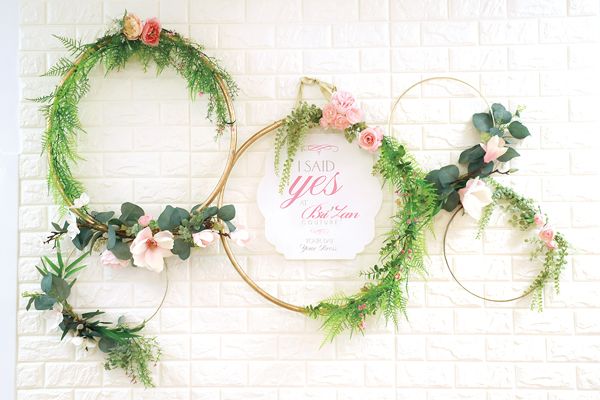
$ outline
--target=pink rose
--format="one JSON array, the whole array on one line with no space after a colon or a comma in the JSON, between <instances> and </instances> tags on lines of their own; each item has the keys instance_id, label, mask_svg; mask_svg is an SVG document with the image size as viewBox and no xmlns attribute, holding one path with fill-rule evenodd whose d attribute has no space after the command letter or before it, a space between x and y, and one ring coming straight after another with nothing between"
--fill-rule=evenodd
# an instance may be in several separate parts
<instances>
[{"instance_id":1,"label":"pink rose","mask_svg":"<svg viewBox=\"0 0 600 400\"><path fill-rule=\"evenodd\" d=\"M153 47L158 46L160 37L161 30L161 26L159 20L155 18L151 18L146 21L143 27L141 34L141 41L145 44Z\"/></svg>"},{"instance_id":2,"label":"pink rose","mask_svg":"<svg viewBox=\"0 0 600 400\"><path fill-rule=\"evenodd\" d=\"M215 232L209 229L206 229L199 232L193 234L192 237L195 244L199 247L203 248L207 247L215 242L216 238Z\"/></svg>"},{"instance_id":3,"label":"pink rose","mask_svg":"<svg viewBox=\"0 0 600 400\"><path fill-rule=\"evenodd\" d=\"M320 126L325 129L329 127L329 122L323 117L321 117L319 121Z\"/></svg>"},{"instance_id":4,"label":"pink rose","mask_svg":"<svg viewBox=\"0 0 600 400\"><path fill-rule=\"evenodd\" d=\"M117 269L119 269L125 267L129 264L129 260L121 260L117 258L114 254L114 253L109 250L104 250L101 255L100 260L103 265Z\"/></svg>"},{"instance_id":5,"label":"pink rose","mask_svg":"<svg viewBox=\"0 0 600 400\"><path fill-rule=\"evenodd\" d=\"M543 215L538 213L539 214L535 214L534 219L534 223L539 227L543 226L545 223L545 219Z\"/></svg>"},{"instance_id":6,"label":"pink rose","mask_svg":"<svg viewBox=\"0 0 600 400\"><path fill-rule=\"evenodd\" d=\"M141 215L138 220L138 224L143 227L149 226L148 225L153 218L151 215Z\"/></svg>"},{"instance_id":7,"label":"pink rose","mask_svg":"<svg viewBox=\"0 0 600 400\"><path fill-rule=\"evenodd\" d=\"M330 102L323 107L322 112L322 118L329 124L330 124L334 121L337 114L335 107Z\"/></svg>"},{"instance_id":8,"label":"pink rose","mask_svg":"<svg viewBox=\"0 0 600 400\"><path fill-rule=\"evenodd\" d=\"M338 114L333 122L333 127L336 129L340 130L344 130L350 126L350 124L347 118L343 115L342 114Z\"/></svg>"},{"instance_id":9,"label":"pink rose","mask_svg":"<svg viewBox=\"0 0 600 400\"><path fill-rule=\"evenodd\" d=\"M371 128L369 127L360 132L358 140L360 147L368 151L373 152L377 151L381 145L383 138L383 133L379 127Z\"/></svg>"},{"instance_id":10,"label":"pink rose","mask_svg":"<svg viewBox=\"0 0 600 400\"><path fill-rule=\"evenodd\" d=\"M546 226L539 231L538 236L538 237L550 247L550 245L554 240L555 236L555 232L553 228L549 226Z\"/></svg>"},{"instance_id":11,"label":"pink rose","mask_svg":"<svg viewBox=\"0 0 600 400\"><path fill-rule=\"evenodd\" d=\"M546 243L547 247L552 250L554 250L559 247L558 246L557 242L553 240L553 241Z\"/></svg>"},{"instance_id":12,"label":"pink rose","mask_svg":"<svg viewBox=\"0 0 600 400\"><path fill-rule=\"evenodd\" d=\"M240 228L239 228L229 234L232 241L233 240L238 246L243 247L244 247L250 242L251 236L250 238L250 234L247 230Z\"/></svg>"},{"instance_id":13,"label":"pink rose","mask_svg":"<svg viewBox=\"0 0 600 400\"><path fill-rule=\"evenodd\" d=\"M355 103L355 99L351 93L344 91L336 91L332 96L331 100L331 104L335 107L336 111L341 114L345 114Z\"/></svg>"},{"instance_id":14,"label":"pink rose","mask_svg":"<svg viewBox=\"0 0 600 400\"><path fill-rule=\"evenodd\" d=\"M364 120L364 114L362 110L356 107L351 107L346 113L346 117L350 123L351 124L353 125L360 122Z\"/></svg>"}]
</instances>

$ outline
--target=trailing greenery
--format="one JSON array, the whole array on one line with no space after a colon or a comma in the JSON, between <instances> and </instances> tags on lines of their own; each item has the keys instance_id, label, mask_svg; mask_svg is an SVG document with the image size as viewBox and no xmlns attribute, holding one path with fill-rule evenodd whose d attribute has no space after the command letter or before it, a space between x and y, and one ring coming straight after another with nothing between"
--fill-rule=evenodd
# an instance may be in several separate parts
<instances>
[{"instance_id":1,"label":"trailing greenery","mask_svg":"<svg viewBox=\"0 0 600 400\"><path fill-rule=\"evenodd\" d=\"M71 342L85 351L93 351L96 347L107 354L105 369L122 368L133 382L139 381L147 387L154 386L150 374L149 365L158 361L160 357L160 351L155 339L143 337L139 333L145 326L146 321L134 327L130 327L123 323L114 324L97 319L105 313L99 310L80 314L75 312L68 300L72 289L76 282L74 276L86 266L83 262L91 252L87 251L70 263L67 257L61 252L60 241L56 240L57 249L55 261L46 256L41 258L41 265L36 267L41 275L41 291L27 292L23 293L23 297L28 298L27 311L33 306L37 310L43 310L47 312L56 314L58 326L62 333L61 340L70 334Z\"/></svg>"},{"instance_id":2,"label":"trailing greenery","mask_svg":"<svg viewBox=\"0 0 600 400\"><path fill-rule=\"evenodd\" d=\"M41 108L47 122L43 140L43 148L49 156L48 182L57 203L64 205L78 197L84 190L83 185L72 175L71 165L79 160L76 148L77 135L84 131L78 115L78 104L82 98L90 89L89 73L98 65L102 65L106 74L123 69L132 56L137 56L146 71L153 62L159 75L167 66L173 67L186 81L192 100L200 93L207 94L208 102L207 117L214 117L218 135L222 132L226 126L236 121L229 121L226 97L226 92L232 97L237 94L237 86L229 74L212 58L205 54L202 46L172 31L163 29L160 33L160 41L156 47L145 45L141 40L128 40L122 32L123 26L122 20L117 20L115 26L94 42L84 44L74 39L63 37L57 37L69 52L69 56L59 59L57 63L49 69L46 75L62 77L61 83L50 94L32 100L45 104ZM224 87L220 88L218 79L222 80Z\"/></svg>"},{"instance_id":3,"label":"trailing greenery","mask_svg":"<svg viewBox=\"0 0 600 400\"><path fill-rule=\"evenodd\" d=\"M285 187L289 182L292 164L296 154L300 148L304 138L309 130L319 125L319 120L322 115L322 111L318 106L304 102L301 102L289 115L285 117L281 126L277 131L275 139L274 154L274 161L275 171L279 172L281 168L279 188L279 192L282 193ZM286 150L286 159L281 166L281 154L284 147Z\"/></svg>"},{"instance_id":4,"label":"trailing greenery","mask_svg":"<svg viewBox=\"0 0 600 400\"><path fill-rule=\"evenodd\" d=\"M408 301L408 280L414 273L425 274L424 259L426 254L425 233L431 226L432 220L439 209L437 195L432 185L425 179L425 175L407 153L404 147L391 137L384 137L379 158L373 170L382 176L395 190L399 196L397 212L393 219L393 227L387 234L380 252L380 263L362 274L369 280L362 290L352 295L338 295L322 301L316 305L307 307L308 316L322 319L326 342L348 329L351 333L358 331L363 332L365 325L365 318L369 315L376 315L380 313L388 320L398 325L400 315L405 315Z\"/></svg>"},{"instance_id":5,"label":"trailing greenery","mask_svg":"<svg viewBox=\"0 0 600 400\"><path fill-rule=\"evenodd\" d=\"M559 294L560 288L560 276L567 262L569 244L562 234L557 232L554 238L557 245L556 249L552 249L537 236L525 240L534 247L529 257L532 262L541 262L542 268L524 293L531 294L531 308L542 312L544 289L547 283L553 283L554 290ZM487 207L492 207L496 204L500 205L510 216L509 223L522 231L530 230L536 226L535 215L542 215L539 208L535 204L533 200L517 194L514 190L504 186L490 178L486 178L486 183L492 187L494 203ZM549 226L548 217L543 215L544 225Z\"/></svg>"}]
</instances>

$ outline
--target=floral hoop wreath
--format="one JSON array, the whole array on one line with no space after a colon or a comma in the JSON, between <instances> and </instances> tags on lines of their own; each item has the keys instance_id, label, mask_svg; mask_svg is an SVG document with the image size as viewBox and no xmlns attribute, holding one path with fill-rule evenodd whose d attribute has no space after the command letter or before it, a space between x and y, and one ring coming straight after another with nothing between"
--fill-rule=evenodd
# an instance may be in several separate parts
<instances>
[{"instance_id":1,"label":"floral hoop wreath","mask_svg":"<svg viewBox=\"0 0 600 400\"><path fill-rule=\"evenodd\" d=\"M291 114L257 132L241 145L235 156L236 161L255 143L266 135L276 132L275 145L275 168L280 171L280 191L284 189L290 177L290 167L305 135L317 126L343 133L349 142L356 140L361 148L379 154L373 168L393 189L398 198L393 227L387 234L380 252L380 263L361 273L368 280L360 291L352 295L337 294L314 305L301 306L288 303L266 292L243 270L227 241L221 238L226 253L237 272L259 294L278 306L322 320L322 328L325 332L325 341L329 341L344 331L364 333L367 316L382 315L397 326L401 315L405 315L408 301L408 282L413 273L425 274L425 232L432 227L433 217L443 209L450 212L456 210L448 226L461 209L479 221L478 238L485 228L496 205L501 204L511 215L511 223L524 231L536 226L539 230L537 235L528 240L533 247L531 255L533 261L542 261L542 270L520 298L534 292L531 305L541 310L544 285L551 279L557 291L560 274L566 263L568 244L563 235L557 232L549 225L547 216L532 202L488 177L493 173L508 174L515 170L503 171L504 163L519 155L513 145L530 135L528 129L519 121L521 108L513 114L497 103L488 106L488 112L474 114L472 121L481 134L481 142L461 153L458 163L466 166L467 172L462 174L456 165L450 165L425 173L417 164L404 146L391 136L385 135L380 129L367 126L353 96L349 93L337 90L335 86L312 78L302 78L300 85L298 102ZM302 93L304 85L317 85L328 101L325 106L319 107L302 101ZM423 80L413 85L397 99L392 108L388 125L391 132L393 112L401 98L413 87L434 79L448 79L464 83L478 92L472 85L454 78L439 77ZM225 184L218 199L221 204L226 188ZM286 158L281 164L281 151L287 150Z\"/></svg>"},{"instance_id":2,"label":"floral hoop wreath","mask_svg":"<svg viewBox=\"0 0 600 400\"><path fill-rule=\"evenodd\" d=\"M44 310L48 328L62 330L62 339L69 335L73 344L87 351L97 347L107 354L105 369L122 368L133 382L139 381L146 386L153 386L149 366L160 358L160 350L155 339L142 336L140 332L149 320L153 318L164 302L166 291L156 311L142 323L132 324L122 318L115 324L97 319L104 311L77 313L68 301L77 273L86 267L84 260L93 251L105 247L100 260L105 265L119 268L131 265L160 273L166 265L165 258L175 254L184 260L189 257L192 247L204 248L216 242L217 237L227 237L241 244L248 240L248 233L234 226L235 209L233 205L211 206L233 167L237 137L232 99L238 88L229 74L213 59L204 53L201 46L171 30L163 29L156 18L147 19L144 23L134 14L125 13L103 36L92 43L83 44L73 39L58 37L73 58L62 58L45 75L63 77L52 93L33 100L45 104L42 109L47 121L42 145L48 157L48 184L57 202L66 213L64 224L52 223L54 228L45 243L53 242L56 249L55 261L45 255L37 268L41 275L41 291L22 293L29 300L26 309ZM96 212L89 208L89 197L69 169L79 159L75 146L77 134L83 130L78 117L77 104L90 88L88 73L100 63L107 72L122 69L134 54L138 56L145 70L153 61L159 73L168 66L173 67L186 81L192 100L198 95L208 94L208 117L214 117L218 137L228 128L231 137L226 165L216 186L203 202L188 210L168 205L156 219L137 205L129 202L122 203L119 217L113 211ZM75 247L83 253L72 262L61 252L60 240L69 237Z\"/></svg>"}]
</instances>

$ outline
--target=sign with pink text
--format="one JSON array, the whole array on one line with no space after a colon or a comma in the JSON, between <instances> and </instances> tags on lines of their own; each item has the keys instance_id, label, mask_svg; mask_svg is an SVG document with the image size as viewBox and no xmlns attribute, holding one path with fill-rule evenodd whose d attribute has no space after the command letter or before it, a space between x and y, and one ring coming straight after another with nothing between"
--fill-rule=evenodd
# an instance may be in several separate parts
<instances>
[{"instance_id":1,"label":"sign with pink text","mask_svg":"<svg viewBox=\"0 0 600 400\"><path fill-rule=\"evenodd\" d=\"M266 158L266 173L259 186L257 198L259 208L265 219L265 232L267 240L288 259L303 260L326 259L353 259L373 240L375 233L375 218L381 206L382 198L381 181L372 175L373 155L361 149L355 144L348 143L343 136L332 134L309 134L306 139L303 148L298 152L293 165L289 184L281 195L278 191L279 177L274 173L273 156Z\"/></svg>"}]
</instances>

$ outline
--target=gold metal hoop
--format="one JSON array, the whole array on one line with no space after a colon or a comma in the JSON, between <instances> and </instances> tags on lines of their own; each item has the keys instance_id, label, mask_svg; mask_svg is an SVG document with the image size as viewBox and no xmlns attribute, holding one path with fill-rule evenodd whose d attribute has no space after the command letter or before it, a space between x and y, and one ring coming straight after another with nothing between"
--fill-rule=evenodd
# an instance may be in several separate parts
<instances>
[{"instance_id":1,"label":"gold metal hoop","mask_svg":"<svg viewBox=\"0 0 600 400\"><path fill-rule=\"evenodd\" d=\"M201 205L201 208L205 207L214 201L219 194L226 182L235 162L235 153L237 145L237 131L235 111L230 93L226 84L220 76L216 72L213 76L225 100L229 121L230 140L226 165L217 183L211 192ZM93 217L79 209L71 208L71 211L93 228L99 231L107 232L107 226L96 221ZM74 204L66 194L62 185L53 167L52 162L49 162L49 176L58 190L65 204L70 207ZM69 70L63 77L58 86L62 86L66 80L77 69L79 64L84 60L95 47L91 47L78 57ZM216 68L216 66L211 58L204 53L200 53L200 56L204 62ZM48 158L50 161L53 150L50 144L48 144ZM47 130L51 127L48 121Z\"/></svg>"},{"instance_id":2,"label":"gold metal hoop","mask_svg":"<svg viewBox=\"0 0 600 400\"><path fill-rule=\"evenodd\" d=\"M476 293L467 288L462 282L458 279L450 266L447 256L446 246L447 242L447 236L451 225L453 221L458 214L462 210L462 206L460 206L452 215L447 225L446 225L443 237L443 256L445 264L451 276L456 283L463 289L470 294L476 297L485 301L491 302L502 303L510 302L522 299L532 293L534 289L530 288L525 291L520 295L512 298L502 299L490 298Z\"/></svg>"},{"instance_id":3,"label":"gold metal hoop","mask_svg":"<svg viewBox=\"0 0 600 400\"><path fill-rule=\"evenodd\" d=\"M221 242L228 258L236 271L246 283L262 297L276 305L295 312L306 313L305 307L291 304L284 301L270 294L263 289L248 275L240 265L230 245L229 240L221 235ZM279 128L283 124L284 120L279 120L262 129L254 134L244 142L236 152L234 159L235 164L239 159L252 145L265 136ZM218 197L218 207L222 205L227 182L225 182L222 187Z\"/></svg>"}]
</instances>

